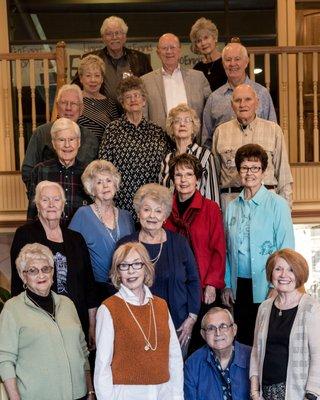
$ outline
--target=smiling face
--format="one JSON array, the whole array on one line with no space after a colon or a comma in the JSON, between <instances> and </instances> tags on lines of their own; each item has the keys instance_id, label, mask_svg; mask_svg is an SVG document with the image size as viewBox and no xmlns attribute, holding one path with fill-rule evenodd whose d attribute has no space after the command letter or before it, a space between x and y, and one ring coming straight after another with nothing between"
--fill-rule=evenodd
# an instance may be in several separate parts
<instances>
[{"instance_id":1,"label":"smiling face","mask_svg":"<svg viewBox=\"0 0 320 400\"><path fill-rule=\"evenodd\" d=\"M38 212L40 219L42 218L47 221L58 221L60 220L64 205L61 196L60 190L55 186L45 186L41 191L37 205Z\"/></svg>"},{"instance_id":2,"label":"smiling face","mask_svg":"<svg viewBox=\"0 0 320 400\"><path fill-rule=\"evenodd\" d=\"M64 165L68 167L74 164L76 156L77 156L80 145L80 139L74 131L73 129L64 129L59 131L54 134L54 138L52 139L52 143L53 147L57 154L59 161Z\"/></svg>"},{"instance_id":3,"label":"smiling face","mask_svg":"<svg viewBox=\"0 0 320 400\"><path fill-rule=\"evenodd\" d=\"M182 139L187 140L191 143L192 141L193 127L194 129L192 117L189 112L179 112L176 116L173 121L173 134L175 139L182 140Z\"/></svg>"},{"instance_id":4,"label":"smiling face","mask_svg":"<svg viewBox=\"0 0 320 400\"><path fill-rule=\"evenodd\" d=\"M216 41L212 34L207 30L200 30L198 34L196 41L196 47L199 52L203 55L211 55L214 51L216 47Z\"/></svg>"},{"instance_id":5,"label":"smiling face","mask_svg":"<svg viewBox=\"0 0 320 400\"><path fill-rule=\"evenodd\" d=\"M234 89L231 103L238 120L243 124L247 125L253 121L256 115L256 111L258 107L258 99L255 93L252 88L248 85L241 85Z\"/></svg>"},{"instance_id":6,"label":"smiling face","mask_svg":"<svg viewBox=\"0 0 320 400\"><path fill-rule=\"evenodd\" d=\"M44 267L49 266L48 260L42 259L33 259L28 262L22 275L23 281L31 291L41 296L46 296L49 294L53 281L53 269L48 273L44 273L40 270ZM39 273L35 275L31 274L34 270L38 270Z\"/></svg>"},{"instance_id":7,"label":"smiling face","mask_svg":"<svg viewBox=\"0 0 320 400\"><path fill-rule=\"evenodd\" d=\"M242 46L238 43L232 43L228 45L223 54L223 63L226 74L228 78L229 83L231 83L234 87L241 83L245 80L246 73L245 71L249 61L247 57L243 53Z\"/></svg>"},{"instance_id":8,"label":"smiling face","mask_svg":"<svg viewBox=\"0 0 320 400\"><path fill-rule=\"evenodd\" d=\"M179 40L174 34L167 33L162 36L159 40L157 49L157 53L160 59L165 70L172 73L178 66L179 61L181 54L181 49Z\"/></svg>"},{"instance_id":9,"label":"smiling face","mask_svg":"<svg viewBox=\"0 0 320 400\"><path fill-rule=\"evenodd\" d=\"M135 269L131 265L127 271L123 271L119 270L120 279L122 284L133 292L134 294L139 295L144 284L145 276L145 269L143 265L141 269ZM121 263L121 264L125 264L142 263L141 257L137 251L132 249Z\"/></svg>"},{"instance_id":10,"label":"smiling face","mask_svg":"<svg viewBox=\"0 0 320 400\"><path fill-rule=\"evenodd\" d=\"M111 56L115 56L117 57L120 53L120 56L123 52L123 48L126 42L126 35L119 24L115 22L109 22L102 36L103 41L105 44Z\"/></svg>"},{"instance_id":11,"label":"smiling face","mask_svg":"<svg viewBox=\"0 0 320 400\"><path fill-rule=\"evenodd\" d=\"M229 317L225 311L219 311L213 314L209 314L206 318L205 325L204 327L207 328L210 324L218 328L222 324L229 326L226 330L223 331L219 329L216 332L212 331L205 331L201 330L202 336L207 343L210 348L214 351L222 351L226 350L231 349L235 336L237 332L237 328L236 323L230 326L231 322Z\"/></svg>"},{"instance_id":12,"label":"smiling face","mask_svg":"<svg viewBox=\"0 0 320 400\"><path fill-rule=\"evenodd\" d=\"M136 89L132 89L124 93L123 96L122 105L124 109L127 113L133 113L142 112L142 110L146 102L146 101L140 90Z\"/></svg>"},{"instance_id":13,"label":"smiling face","mask_svg":"<svg viewBox=\"0 0 320 400\"><path fill-rule=\"evenodd\" d=\"M184 201L188 199L195 193L197 186L197 179L194 172L191 168L181 165L176 165L174 173L174 185L179 197L180 201Z\"/></svg>"},{"instance_id":14,"label":"smiling face","mask_svg":"<svg viewBox=\"0 0 320 400\"><path fill-rule=\"evenodd\" d=\"M97 97L99 94L100 89L103 82L103 76L101 71L99 67L92 65L93 66L88 66L83 72L83 73L80 77L80 82L81 82L83 86L84 96L93 97Z\"/></svg>"},{"instance_id":15,"label":"smiling face","mask_svg":"<svg viewBox=\"0 0 320 400\"><path fill-rule=\"evenodd\" d=\"M165 210L164 206L151 198L145 197L142 202L140 206L138 214L140 223L142 228L147 231L157 232L157 231L161 230L163 224L166 217Z\"/></svg>"},{"instance_id":16,"label":"smiling face","mask_svg":"<svg viewBox=\"0 0 320 400\"><path fill-rule=\"evenodd\" d=\"M59 117L63 117L68 118L73 121L76 122L82 113L83 109L83 105L80 101L77 92L74 90L67 90L62 92L59 100L57 103L57 110Z\"/></svg>"},{"instance_id":17,"label":"smiling face","mask_svg":"<svg viewBox=\"0 0 320 400\"><path fill-rule=\"evenodd\" d=\"M262 173L262 168L261 161L253 161L245 159L241 164L240 167L240 175L241 183L245 188L249 188L252 192L252 193L256 193L259 189L261 186L264 175L263 171ZM253 172L249 169L247 168L256 168L258 172Z\"/></svg>"},{"instance_id":18,"label":"smiling face","mask_svg":"<svg viewBox=\"0 0 320 400\"><path fill-rule=\"evenodd\" d=\"M111 174L107 173L98 173L94 176L93 180L93 184L92 189L93 194L101 203L105 202L109 202L112 201L115 195L116 191L116 186L113 178Z\"/></svg>"},{"instance_id":19,"label":"smiling face","mask_svg":"<svg viewBox=\"0 0 320 400\"><path fill-rule=\"evenodd\" d=\"M293 292L296 288L296 278L294 273L291 267L284 258L278 257L275 264L272 274L272 283L277 291L280 293L288 293Z\"/></svg>"}]
</instances>

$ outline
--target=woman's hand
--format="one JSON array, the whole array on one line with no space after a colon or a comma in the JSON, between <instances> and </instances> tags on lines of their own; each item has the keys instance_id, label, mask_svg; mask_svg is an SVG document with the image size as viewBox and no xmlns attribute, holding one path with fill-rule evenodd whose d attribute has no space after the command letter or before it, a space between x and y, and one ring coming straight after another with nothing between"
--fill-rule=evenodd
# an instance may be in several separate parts
<instances>
[{"instance_id":1,"label":"woman's hand","mask_svg":"<svg viewBox=\"0 0 320 400\"><path fill-rule=\"evenodd\" d=\"M232 290L229 288L225 288L222 293L221 295L222 303L226 306L231 308L234 303L234 299Z\"/></svg>"},{"instance_id":2,"label":"woman's hand","mask_svg":"<svg viewBox=\"0 0 320 400\"><path fill-rule=\"evenodd\" d=\"M204 290L204 303L207 304L211 304L215 301L216 297L216 291L215 287L211 286L212 285L207 285Z\"/></svg>"},{"instance_id":3,"label":"woman's hand","mask_svg":"<svg viewBox=\"0 0 320 400\"><path fill-rule=\"evenodd\" d=\"M195 319L191 318L193 317L188 316L184 322L182 324L177 330L177 332L180 332L179 339L179 340L181 347L185 346L189 341L191 337L193 327L195 323Z\"/></svg>"}]
</instances>

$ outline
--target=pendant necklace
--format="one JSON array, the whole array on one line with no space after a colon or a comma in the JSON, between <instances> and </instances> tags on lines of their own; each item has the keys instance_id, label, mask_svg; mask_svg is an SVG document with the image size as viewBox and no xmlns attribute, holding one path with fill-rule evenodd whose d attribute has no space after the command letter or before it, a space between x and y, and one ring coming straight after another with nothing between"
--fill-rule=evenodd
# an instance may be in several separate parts
<instances>
[{"instance_id":1,"label":"pendant necklace","mask_svg":"<svg viewBox=\"0 0 320 400\"><path fill-rule=\"evenodd\" d=\"M130 314L134 320L143 336L145 343L144 350L147 351L151 350L152 351L156 351L158 342L157 339L157 329L154 311L152 299L151 298L147 304L151 307L149 307L150 310L149 319L148 338L144 332L142 327L133 313L129 305L123 297L122 298ZM151 320L153 320L154 330L155 343L153 347L150 342L151 326Z\"/></svg>"},{"instance_id":2,"label":"pendant necklace","mask_svg":"<svg viewBox=\"0 0 320 400\"><path fill-rule=\"evenodd\" d=\"M115 244L119 239L120 238L120 234L117 216L116 215L115 207L112 206L116 231L115 237L113 236L112 231L106 224L103 219L102 216L101 211L99 207L95 202L94 205L94 206L99 219L101 221L110 237Z\"/></svg>"}]
</instances>

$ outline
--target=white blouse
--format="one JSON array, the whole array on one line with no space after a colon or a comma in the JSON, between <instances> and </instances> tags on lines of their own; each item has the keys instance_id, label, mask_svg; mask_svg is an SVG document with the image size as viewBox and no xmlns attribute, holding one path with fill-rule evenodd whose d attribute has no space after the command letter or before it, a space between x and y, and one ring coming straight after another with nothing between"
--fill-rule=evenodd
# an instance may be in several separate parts
<instances>
[{"instance_id":1,"label":"white blouse","mask_svg":"<svg viewBox=\"0 0 320 400\"><path fill-rule=\"evenodd\" d=\"M180 346L170 314L168 322L170 332L169 355L169 370L170 378L168 382L157 385L113 385L113 380L111 366L113 357L114 341L114 329L112 317L108 309L105 305L101 305L97 311L96 332L96 347L97 347L95 364L94 381L96 396L98 400L183 400L183 361ZM130 304L139 305L139 298L122 284L116 296L123 298ZM145 297L143 305L148 303L149 299L153 297L149 289L145 285Z\"/></svg>"}]
</instances>

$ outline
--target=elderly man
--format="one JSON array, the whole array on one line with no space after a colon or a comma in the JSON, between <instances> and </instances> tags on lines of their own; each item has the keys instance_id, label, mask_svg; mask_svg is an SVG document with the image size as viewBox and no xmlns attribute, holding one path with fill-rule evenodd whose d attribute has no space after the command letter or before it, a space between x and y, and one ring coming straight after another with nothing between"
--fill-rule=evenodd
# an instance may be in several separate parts
<instances>
[{"instance_id":1,"label":"elderly man","mask_svg":"<svg viewBox=\"0 0 320 400\"><path fill-rule=\"evenodd\" d=\"M185 377L184 388L185 400L246 400L250 398L249 368L250 360L251 347L241 344L234 340L237 332L237 327L230 312L225 309L214 307L209 310L202 319L201 326L201 334L206 342L204 346L191 355L187 360L185 364Z\"/></svg>"},{"instance_id":2,"label":"elderly man","mask_svg":"<svg viewBox=\"0 0 320 400\"><path fill-rule=\"evenodd\" d=\"M53 123L51 122L39 126L34 132L30 139L22 166L22 178L28 190L28 188L30 181L31 172L35 165L41 162L51 159L55 156L55 152L53 148L50 133ZM75 122L77 122L83 111L83 99L82 92L77 85L66 84L61 87L57 96L57 108L58 116L67 118ZM77 156L79 161L87 164L97 158L98 148L98 141L96 137L91 131L84 127L80 127L81 139L81 144Z\"/></svg>"},{"instance_id":3,"label":"elderly man","mask_svg":"<svg viewBox=\"0 0 320 400\"><path fill-rule=\"evenodd\" d=\"M222 50L222 59L224 68L228 79L227 83L222 86L211 94L206 104L203 115L202 143L209 148L211 148L213 135L217 126L224 122L228 121L234 117L233 111L231 107L230 100L234 89L239 85L244 83L253 87L256 92L259 99L259 106L257 111L257 115L262 118L276 122L277 120L272 100L270 95L267 89L261 85L249 79L245 72L249 62L249 58L246 48L239 43L230 43Z\"/></svg>"},{"instance_id":4,"label":"elderly man","mask_svg":"<svg viewBox=\"0 0 320 400\"><path fill-rule=\"evenodd\" d=\"M104 95L113 99L118 104L117 94L116 90L122 78L132 75L140 77L142 75L152 71L152 69L149 58L146 54L136 50L126 48L125 45L127 38L128 27L123 19L115 16L112 16L105 19L100 30L101 36L105 46L104 48L91 52L90 54L95 54L104 60L106 68L104 83L101 88ZM77 74L73 81L73 82L80 85L79 78Z\"/></svg>"},{"instance_id":5,"label":"elderly man","mask_svg":"<svg viewBox=\"0 0 320 400\"><path fill-rule=\"evenodd\" d=\"M197 115L201 118L205 102L211 92L209 84L203 73L195 70L182 68L179 64L179 59L181 55L181 45L178 37L171 33L166 33L160 37L157 49L157 53L162 63L162 68L141 76L147 91L147 101L146 118L150 120L166 130L166 117L171 109L181 103L185 103L196 111Z\"/></svg>"},{"instance_id":6,"label":"elderly man","mask_svg":"<svg viewBox=\"0 0 320 400\"><path fill-rule=\"evenodd\" d=\"M292 205L292 177L285 144L284 137L281 127L274 122L257 117L257 111L259 108L259 100L257 94L250 84L241 84L234 89L231 100L231 106L237 118L229 121L218 126L215 132L213 139L212 151L216 161L216 165L221 195L221 205L224 212L228 202L238 196L242 189L240 185L240 179L235 164L235 153L241 146L250 143L258 144L264 148L268 155L268 166L263 179L265 185L267 189L274 189L276 192L287 200L290 206Z\"/></svg>"},{"instance_id":7,"label":"elderly man","mask_svg":"<svg viewBox=\"0 0 320 400\"><path fill-rule=\"evenodd\" d=\"M44 180L47 180L59 183L63 187L66 197L64 212L62 219L65 224L68 224L76 210L81 206L91 202L90 198L85 194L81 180L81 176L85 168L84 164L80 162L77 158L78 151L81 143L79 126L71 120L66 118L60 118L52 124L51 133L52 146L56 152L56 157L38 164L33 168L28 193L29 204L27 215L28 219L35 219L37 212L34 202L35 189L38 183Z\"/></svg>"}]
</instances>

